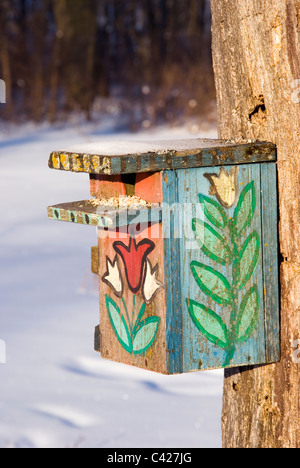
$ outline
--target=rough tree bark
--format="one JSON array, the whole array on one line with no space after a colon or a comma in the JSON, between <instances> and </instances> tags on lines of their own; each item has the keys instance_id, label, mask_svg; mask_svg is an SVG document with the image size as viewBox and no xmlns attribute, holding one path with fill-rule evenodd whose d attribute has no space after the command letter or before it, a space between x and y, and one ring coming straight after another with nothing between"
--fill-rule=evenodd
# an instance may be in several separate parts
<instances>
[{"instance_id":1,"label":"rough tree bark","mask_svg":"<svg viewBox=\"0 0 300 468\"><path fill-rule=\"evenodd\" d=\"M275 142L278 147L278 164L280 208L281 288L281 340L282 358L280 363L252 368L227 370L225 374L222 426L224 447L263 448L299 448L300 444L300 365L299 354L296 350L300 334L300 92L300 0L212 0L213 32L213 53L218 105L219 137L226 139L255 138Z\"/></svg>"}]
</instances>

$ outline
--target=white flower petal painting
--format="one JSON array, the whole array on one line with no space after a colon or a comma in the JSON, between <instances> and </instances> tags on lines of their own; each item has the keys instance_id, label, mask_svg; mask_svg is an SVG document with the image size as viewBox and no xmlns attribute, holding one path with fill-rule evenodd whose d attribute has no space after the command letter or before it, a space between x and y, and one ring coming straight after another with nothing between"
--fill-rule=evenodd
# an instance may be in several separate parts
<instances>
[{"instance_id":1,"label":"white flower petal painting","mask_svg":"<svg viewBox=\"0 0 300 468\"><path fill-rule=\"evenodd\" d=\"M118 263L118 260L117 255L112 263L108 256L107 259L107 270L106 274L102 277L102 281L109 285L117 297L121 297L123 293L123 283Z\"/></svg>"},{"instance_id":2,"label":"white flower petal painting","mask_svg":"<svg viewBox=\"0 0 300 468\"><path fill-rule=\"evenodd\" d=\"M163 286L161 282L157 280L157 276L158 266L157 264L152 270L152 266L151 263L148 258L147 260L146 267L146 272L144 284L143 289L143 294L145 301L147 304L151 303L154 298L159 291Z\"/></svg>"}]
</instances>

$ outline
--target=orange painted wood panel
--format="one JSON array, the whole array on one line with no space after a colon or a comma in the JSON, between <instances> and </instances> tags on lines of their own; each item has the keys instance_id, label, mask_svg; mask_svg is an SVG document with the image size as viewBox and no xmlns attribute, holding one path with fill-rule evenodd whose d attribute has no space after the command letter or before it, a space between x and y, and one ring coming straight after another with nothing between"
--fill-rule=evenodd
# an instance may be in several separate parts
<instances>
[{"instance_id":1,"label":"orange painted wood panel","mask_svg":"<svg viewBox=\"0 0 300 468\"><path fill-rule=\"evenodd\" d=\"M90 189L92 197L101 198L106 198L108 199L114 197L126 196L126 191L125 184L123 183L121 175L108 176L104 175L90 175Z\"/></svg>"},{"instance_id":2,"label":"orange painted wood panel","mask_svg":"<svg viewBox=\"0 0 300 468\"><path fill-rule=\"evenodd\" d=\"M162 172L157 172L153 173L139 173L136 175L135 194L144 200L153 203L162 203L163 201L162 176Z\"/></svg>"},{"instance_id":3,"label":"orange painted wood panel","mask_svg":"<svg viewBox=\"0 0 300 468\"><path fill-rule=\"evenodd\" d=\"M100 328L101 340L100 351L103 358L131 365L161 373L167 374L166 328L166 301L164 283L164 262L162 230L161 224L157 224L149 228L144 229L139 235L133 236L127 232L115 233L103 238L103 231L99 240L100 318Z\"/></svg>"}]
</instances>

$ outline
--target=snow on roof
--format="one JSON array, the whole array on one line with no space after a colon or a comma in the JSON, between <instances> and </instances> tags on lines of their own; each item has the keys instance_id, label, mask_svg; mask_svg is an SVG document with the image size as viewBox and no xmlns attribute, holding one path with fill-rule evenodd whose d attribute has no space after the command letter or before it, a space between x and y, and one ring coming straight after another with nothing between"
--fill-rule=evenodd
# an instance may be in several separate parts
<instances>
[{"instance_id":1,"label":"snow on roof","mask_svg":"<svg viewBox=\"0 0 300 468\"><path fill-rule=\"evenodd\" d=\"M225 141L206 139L179 139L177 140L141 141L119 140L105 141L90 143L78 144L59 150L70 153L85 154L92 154L104 156L116 156L140 154L151 153L170 152L174 151L176 152L214 147L225 145Z\"/></svg>"}]
</instances>

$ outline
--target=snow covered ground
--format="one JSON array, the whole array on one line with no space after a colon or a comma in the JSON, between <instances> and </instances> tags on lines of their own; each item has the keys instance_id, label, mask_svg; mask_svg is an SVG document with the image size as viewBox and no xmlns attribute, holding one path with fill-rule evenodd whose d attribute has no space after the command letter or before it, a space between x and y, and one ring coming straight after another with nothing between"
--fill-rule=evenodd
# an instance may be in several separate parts
<instances>
[{"instance_id":1,"label":"snow covered ground","mask_svg":"<svg viewBox=\"0 0 300 468\"><path fill-rule=\"evenodd\" d=\"M63 128L37 127L30 125L0 131L0 199L1 211L0 234L0 360L4 358L4 341L6 346L6 364L0 364L0 448L65 448L69 447L98 448L162 448L221 447L220 425L223 372L217 371L174 376L163 376L103 360L93 351L94 327L99 321L97 286L90 270L90 247L95 244L96 235L95 228L47 220L46 205L89 198L88 176L48 170L47 163L50 152L59 147L105 139L135 139L198 137L216 137L215 131L191 135L184 129L162 129L136 134L115 133L111 126L87 124L79 126L74 123Z\"/></svg>"}]
</instances>

